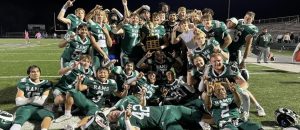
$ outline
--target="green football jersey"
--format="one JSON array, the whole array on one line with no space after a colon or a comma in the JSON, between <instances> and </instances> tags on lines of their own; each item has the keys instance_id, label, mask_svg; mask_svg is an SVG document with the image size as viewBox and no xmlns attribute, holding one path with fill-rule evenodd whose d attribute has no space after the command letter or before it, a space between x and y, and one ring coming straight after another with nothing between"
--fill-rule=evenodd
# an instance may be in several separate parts
<instances>
[{"instance_id":1,"label":"green football jersey","mask_svg":"<svg viewBox=\"0 0 300 130\"><path fill-rule=\"evenodd\" d=\"M212 68L212 67L209 68L208 77L210 81L215 81L226 82L226 77L230 82L234 82L235 80L234 78L238 76L239 74L240 76L240 74L239 70L237 66L233 64L225 64L224 62L224 69L222 73L220 74L215 73L215 72Z\"/></svg>"},{"instance_id":2,"label":"green football jersey","mask_svg":"<svg viewBox=\"0 0 300 130\"><path fill-rule=\"evenodd\" d=\"M75 39L68 43L64 50L64 51L61 57L65 59L67 61L75 60L79 60L80 56L83 54L88 54L89 52L89 48L91 47L91 43L89 38L87 36L84 40L86 41L83 41L83 38L82 40L78 34L77 36L76 34Z\"/></svg>"},{"instance_id":3,"label":"green football jersey","mask_svg":"<svg viewBox=\"0 0 300 130\"><path fill-rule=\"evenodd\" d=\"M55 86L56 87L60 89L62 91L67 91L71 89L74 89L75 87L75 83L76 85L77 81L76 79L78 75L82 75L86 77L90 77L93 76L93 71L91 67L88 69L84 69L80 64L78 67L67 73L61 77L61 78ZM73 66L71 65L75 62L71 62L70 66Z\"/></svg>"},{"instance_id":4,"label":"green football jersey","mask_svg":"<svg viewBox=\"0 0 300 130\"><path fill-rule=\"evenodd\" d=\"M68 16L65 18L70 19L71 23L68 27L68 31L76 32L78 26L82 23L84 23L84 21L80 19L80 18L73 14L68 14L70 15L66 15Z\"/></svg>"},{"instance_id":5,"label":"green football jersey","mask_svg":"<svg viewBox=\"0 0 300 130\"><path fill-rule=\"evenodd\" d=\"M22 78L17 85L17 88L23 91L24 92L24 96L27 98L31 98L35 96L42 96L43 93L47 90L51 89L52 87L52 83L50 81L46 80L40 80L40 83L36 83L32 82L30 78L28 77L24 78Z\"/></svg>"},{"instance_id":6,"label":"green football jersey","mask_svg":"<svg viewBox=\"0 0 300 130\"><path fill-rule=\"evenodd\" d=\"M114 106L116 109L121 110L122 110L126 109L129 104L133 105L137 105L140 104L140 100L135 96L134 95L130 95L128 96L127 96L119 100Z\"/></svg>"},{"instance_id":7,"label":"green football jersey","mask_svg":"<svg viewBox=\"0 0 300 130\"><path fill-rule=\"evenodd\" d=\"M96 41L100 42L101 45L103 44L101 43L105 43L106 46L106 38L103 32L101 25L95 22L91 21L89 21L88 24L88 26L94 37L95 37ZM106 24L102 25L106 27L108 31L111 31L111 29L110 25ZM100 47L104 47L104 46L100 46Z\"/></svg>"},{"instance_id":8,"label":"green football jersey","mask_svg":"<svg viewBox=\"0 0 300 130\"><path fill-rule=\"evenodd\" d=\"M157 97L159 96L155 95L157 92L159 88L159 86L154 84L149 83L146 78L147 77L144 77L142 78L137 81L138 85L146 88L147 90L146 94L146 98L147 100L153 98Z\"/></svg>"},{"instance_id":9,"label":"green football jersey","mask_svg":"<svg viewBox=\"0 0 300 130\"><path fill-rule=\"evenodd\" d=\"M133 105L132 108L132 115L130 119L132 126L136 126L140 128L140 129L147 128L154 128L159 126L160 122L162 116L164 111L164 107L163 106L153 107L149 106L143 107L140 105ZM118 122L121 128L125 129L126 127L125 122L124 115L121 115Z\"/></svg>"},{"instance_id":10,"label":"green football jersey","mask_svg":"<svg viewBox=\"0 0 300 130\"><path fill-rule=\"evenodd\" d=\"M136 126L140 128L141 129L147 128L156 129L170 129L170 127L174 129L182 129L182 128L178 122L179 120L183 120L187 121L184 119L190 118L197 114L201 114L198 111L182 106L164 105L166 106L147 106L143 107L140 105L133 105L132 107L132 111L131 113L132 115L129 120L132 125L132 126ZM126 127L125 123L124 114L122 114L119 119L118 122L121 129L125 129Z\"/></svg>"},{"instance_id":11,"label":"green football jersey","mask_svg":"<svg viewBox=\"0 0 300 130\"><path fill-rule=\"evenodd\" d=\"M216 97L212 97L212 114L214 121L218 124L222 123L222 121L227 121L231 119L236 119L240 117L238 109L238 107L234 102L234 98L232 94L231 94L226 97L228 98L222 99L217 99Z\"/></svg>"},{"instance_id":12,"label":"green football jersey","mask_svg":"<svg viewBox=\"0 0 300 130\"><path fill-rule=\"evenodd\" d=\"M214 51L214 49L216 46L220 46L219 45L218 41L217 41L213 39L209 39L208 41L207 39L203 48L200 48L198 47L192 50L192 52L193 56L198 55L203 56L205 61L207 62L208 60L209 62L210 56Z\"/></svg>"},{"instance_id":13,"label":"green football jersey","mask_svg":"<svg viewBox=\"0 0 300 130\"><path fill-rule=\"evenodd\" d=\"M104 107L105 105L105 101L109 96L113 95L113 93L117 92L117 86L116 81L112 79L108 79L105 83L102 83L101 81L93 79L87 78L85 78L83 82L84 85L85 83L88 87L88 90L86 96L87 98L92 100L93 102L97 104L99 108Z\"/></svg>"},{"instance_id":14,"label":"green football jersey","mask_svg":"<svg viewBox=\"0 0 300 130\"><path fill-rule=\"evenodd\" d=\"M221 46L224 44L224 37L227 37L228 34L226 24L223 22L216 20L212 20L212 28L210 30L206 30L202 24L200 24L196 27L203 31L206 35L207 38L213 38L218 41Z\"/></svg>"},{"instance_id":15,"label":"green football jersey","mask_svg":"<svg viewBox=\"0 0 300 130\"><path fill-rule=\"evenodd\" d=\"M232 42L228 47L229 51L231 52L235 52L239 50L241 50L242 46L246 44L246 39L245 41L246 36L250 35L254 36L256 35L258 31L257 27L251 24L252 25L245 24L241 25L243 24L238 24L235 29L229 29L228 31L232 38Z\"/></svg>"},{"instance_id":16,"label":"green football jersey","mask_svg":"<svg viewBox=\"0 0 300 130\"><path fill-rule=\"evenodd\" d=\"M117 75L115 76L117 77L116 79L118 86L118 90L123 90L122 86L124 83L125 82L129 79L130 79L134 78L138 76L139 72L135 70L129 75L126 74L124 70L123 70L121 66L115 66L114 68L113 66L112 72Z\"/></svg>"},{"instance_id":17,"label":"green football jersey","mask_svg":"<svg viewBox=\"0 0 300 130\"><path fill-rule=\"evenodd\" d=\"M140 42L139 31L141 27L138 25L134 26L130 24L124 24L123 27L124 32L125 36L124 37L121 41L121 47L122 51L123 51L127 54L131 54L132 52L133 47L137 45Z\"/></svg>"}]
</instances>

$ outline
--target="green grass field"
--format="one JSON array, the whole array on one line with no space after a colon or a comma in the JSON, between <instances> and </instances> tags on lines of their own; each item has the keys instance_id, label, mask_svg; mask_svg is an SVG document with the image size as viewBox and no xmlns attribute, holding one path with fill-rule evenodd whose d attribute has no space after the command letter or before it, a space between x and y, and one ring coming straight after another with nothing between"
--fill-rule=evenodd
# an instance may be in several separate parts
<instances>
[{"instance_id":1,"label":"green grass field","mask_svg":"<svg viewBox=\"0 0 300 130\"><path fill-rule=\"evenodd\" d=\"M59 39L42 39L40 43L32 39L30 44L26 45L24 39L0 39L0 66L0 110L5 110L11 112L15 112L15 104L14 100L16 92L16 84L21 78L26 76L26 70L28 66L34 64L40 66L42 70L42 75L44 79L48 79L54 82L57 82L59 65L59 59L63 49L59 49L57 46ZM257 117L255 109L252 105L250 120L260 123L267 126L271 125L275 125L274 120L274 111L280 107L286 107L300 113L300 73L293 73L272 69L251 64L248 65L248 67L250 74L249 89L264 108L267 114L267 117Z\"/></svg>"}]
</instances>

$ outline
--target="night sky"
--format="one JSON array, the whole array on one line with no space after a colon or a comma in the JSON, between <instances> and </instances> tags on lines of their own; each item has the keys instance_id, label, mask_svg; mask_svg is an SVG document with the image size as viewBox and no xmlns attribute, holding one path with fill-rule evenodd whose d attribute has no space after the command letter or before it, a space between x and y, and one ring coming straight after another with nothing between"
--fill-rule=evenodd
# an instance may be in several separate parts
<instances>
[{"instance_id":1,"label":"night sky","mask_svg":"<svg viewBox=\"0 0 300 130\"><path fill-rule=\"evenodd\" d=\"M23 31L27 28L27 24L46 24L46 29L51 32L51 27L53 27L53 13L59 14L58 13L66 0L1 0L0 7L0 17L1 15L0 23L1 35L5 32L12 32ZM260 19L278 17L286 16L299 15L300 13L300 6L297 2L297 0L231 0L231 4L230 17L234 16L238 18L242 18L247 10L251 10L256 12L256 19ZM148 4L151 8L151 12L157 11L158 3L160 2L164 2L170 5L172 10L176 11L179 6L185 6L190 9L202 9L206 7L211 8L215 11L214 19L223 20L223 21L227 18L228 2L230 0L128 0L129 9L134 10L144 4ZM123 13L123 8L121 0L77 0L74 4L74 6L68 9L66 13L73 13L75 8L80 7L84 8L87 12L91 10L96 4L101 4L104 8L108 8L110 9L114 7L118 9Z\"/></svg>"}]
</instances>

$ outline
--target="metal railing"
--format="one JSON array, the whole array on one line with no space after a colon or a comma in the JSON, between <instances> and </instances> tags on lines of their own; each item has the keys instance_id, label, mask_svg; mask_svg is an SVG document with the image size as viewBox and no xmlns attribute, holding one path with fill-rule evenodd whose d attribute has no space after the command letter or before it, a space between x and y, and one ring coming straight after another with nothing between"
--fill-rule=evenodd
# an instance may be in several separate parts
<instances>
[{"instance_id":1,"label":"metal railing","mask_svg":"<svg viewBox=\"0 0 300 130\"><path fill-rule=\"evenodd\" d=\"M274 23L299 23L300 19L300 16L299 15L293 15L295 16L290 16L280 17L274 18L262 19L256 20L255 19L254 24L259 24Z\"/></svg>"}]
</instances>

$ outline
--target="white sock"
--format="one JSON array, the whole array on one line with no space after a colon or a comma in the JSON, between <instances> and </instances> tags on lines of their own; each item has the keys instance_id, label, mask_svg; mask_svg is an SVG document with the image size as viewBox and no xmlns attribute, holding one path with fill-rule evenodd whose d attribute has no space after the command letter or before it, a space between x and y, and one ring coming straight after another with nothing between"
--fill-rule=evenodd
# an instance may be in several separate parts
<instances>
[{"instance_id":1,"label":"white sock","mask_svg":"<svg viewBox=\"0 0 300 130\"><path fill-rule=\"evenodd\" d=\"M65 115L70 116L71 116L71 110L65 110Z\"/></svg>"},{"instance_id":2,"label":"white sock","mask_svg":"<svg viewBox=\"0 0 300 130\"><path fill-rule=\"evenodd\" d=\"M49 129L43 128L40 130L47 130Z\"/></svg>"},{"instance_id":3,"label":"white sock","mask_svg":"<svg viewBox=\"0 0 300 130\"><path fill-rule=\"evenodd\" d=\"M242 100L242 105L243 111L245 111L249 113L250 107L250 98L248 93L247 90L241 90L243 91L239 92L241 96Z\"/></svg>"},{"instance_id":4,"label":"white sock","mask_svg":"<svg viewBox=\"0 0 300 130\"><path fill-rule=\"evenodd\" d=\"M13 124L11 128L9 129L12 130L21 130L21 127L23 127L19 124Z\"/></svg>"}]
</instances>

